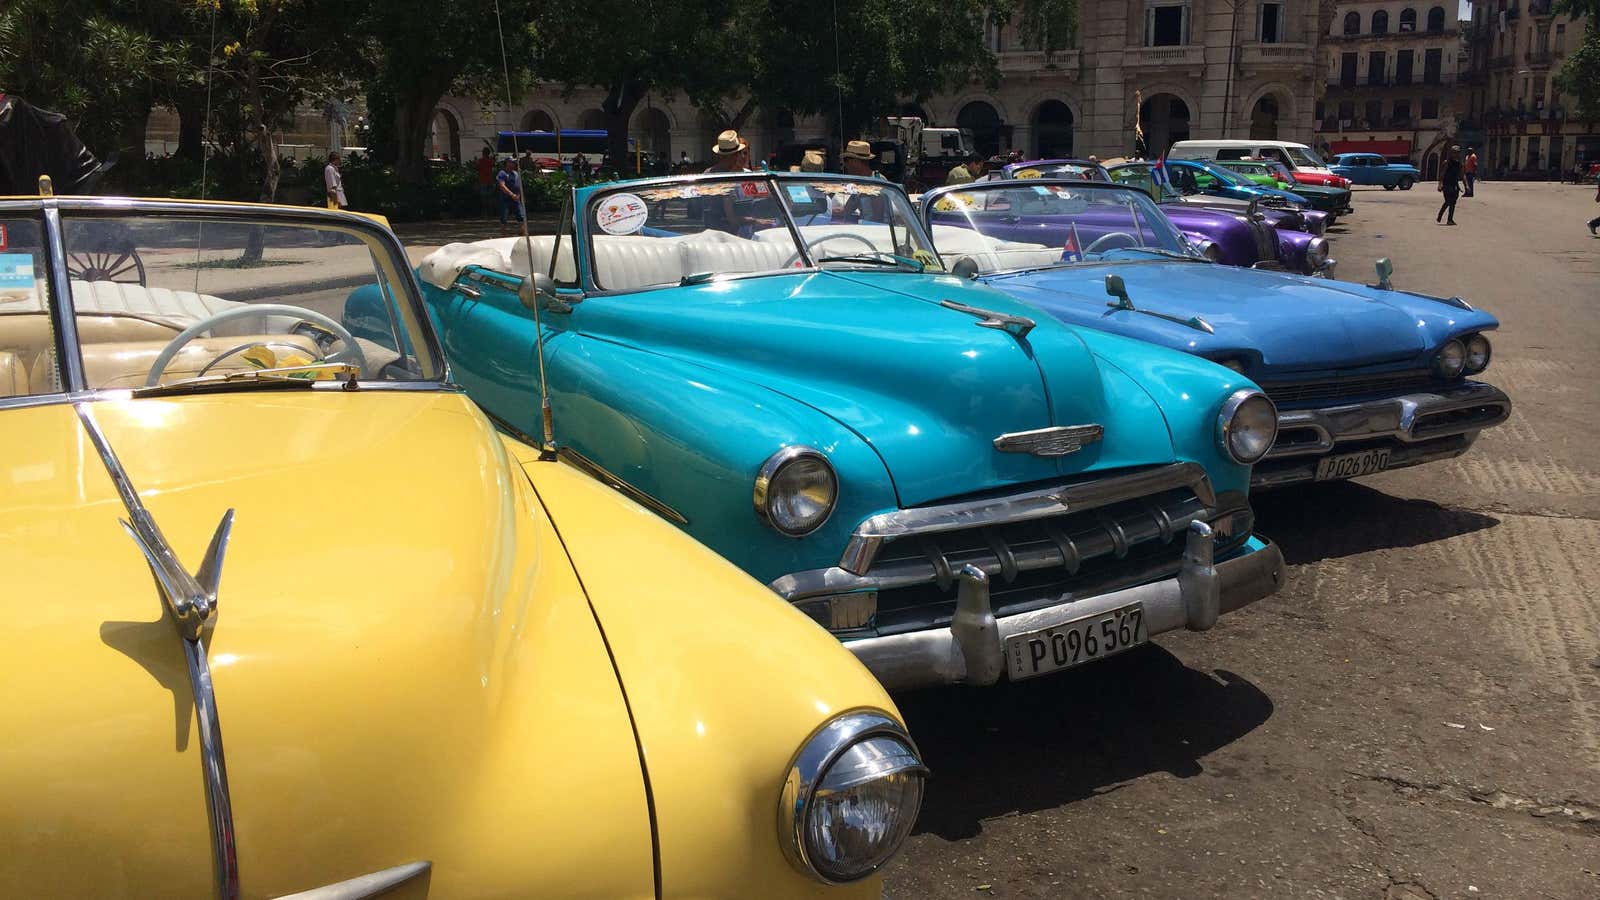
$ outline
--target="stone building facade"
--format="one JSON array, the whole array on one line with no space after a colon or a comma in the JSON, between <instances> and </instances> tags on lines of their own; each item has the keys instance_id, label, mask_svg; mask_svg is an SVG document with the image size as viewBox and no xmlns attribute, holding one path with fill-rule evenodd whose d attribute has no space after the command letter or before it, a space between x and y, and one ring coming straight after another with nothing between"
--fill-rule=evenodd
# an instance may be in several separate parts
<instances>
[{"instance_id":1,"label":"stone building facade","mask_svg":"<svg viewBox=\"0 0 1600 900\"><path fill-rule=\"evenodd\" d=\"M1568 54L1581 46L1588 23L1585 18L1555 14L1551 0L1488 0L1475 5L1469 32L1467 115L1479 142L1480 161L1489 174L1513 177L1544 177L1600 162L1600 120L1577 117L1573 102L1556 89L1554 79Z\"/></svg>"},{"instance_id":2,"label":"stone building facade","mask_svg":"<svg viewBox=\"0 0 1600 900\"><path fill-rule=\"evenodd\" d=\"M1314 110L1318 146L1327 145L1329 152L1372 152L1417 165L1432 178L1443 148L1456 136L1462 103L1458 102L1466 54L1455 0L1361 0L1339 3L1323 44L1325 94Z\"/></svg>"}]
</instances>

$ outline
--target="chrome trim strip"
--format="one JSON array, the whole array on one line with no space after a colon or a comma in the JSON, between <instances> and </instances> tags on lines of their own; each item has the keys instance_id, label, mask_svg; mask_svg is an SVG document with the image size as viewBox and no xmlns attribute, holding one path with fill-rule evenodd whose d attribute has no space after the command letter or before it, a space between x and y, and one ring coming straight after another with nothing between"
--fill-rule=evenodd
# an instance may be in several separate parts
<instances>
[{"instance_id":1,"label":"chrome trim strip","mask_svg":"<svg viewBox=\"0 0 1600 900\"><path fill-rule=\"evenodd\" d=\"M556 453L557 459L566 462L666 519L680 525L687 525L690 521L679 512L665 503L617 477L596 463L569 447L560 447ZM528 437L513 429L514 436L533 447L539 446L536 442L530 443Z\"/></svg>"},{"instance_id":2,"label":"chrome trim strip","mask_svg":"<svg viewBox=\"0 0 1600 900\"><path fill-rule=\"evenodd\" d=\"M993 446L998 452L1013 453L1027 453L1042 457L1058 457L1077 452L1086 444L1098 442L1103 438L1104 429L1100 424L1059 426L1002 434L994 439Z\"/></svg>"},{"instance_id":3,"label":"chrome trim strip","mask_svg":"<svg viewBox=\"0 0 1600 900\"><path fill-rule=\"evenodd\" d=\"M204 630L215 621L220 574L235 512L230 508L221 520L197 572L192 576L183 566L143 503L87 403L76 403L75 409L130 517L120 522L141 550L159 586L167 608L176 623L185 654L196 709L217 893L222 900L234 900L240 896L236 841L215 693L207 660Z\"/></svg>"},{"instance_id":4,"label":"chrome trim strip","mask_svg":"<svg viewBox=\"0 0 1600 900\"><path fill-rule=\"evenodd\" d=\"M429 873L431 869L431 861L424 860L409 863L309 890L281 896L278 900L362 900L380 895L402 884Z\"/></svg>"},{"instance_id":5,"label":"chrome trim strip","mask_svg":"<svg viewBox=\"0 0 1600 900\"><path fill-rule=\"evenodd\" d=\"M1234 392L1226 399L1219 412L1218 419L1218 439L1220 447L1229 459L1241 465L1251 465L1270 454L1277 439L1277 430L1273 432L1272 440L1268 442L1266 451L1255 459L1241 459L1234 451L1231 445L1231 427L1235 416L1244 403L1255 397L1260 397L1265 400L1276 414L1276 404L1263 391L1253 388L1243 388Z\"/></svg>"},{"instance_id":6,"label":"chrome trim strip","mask_svg":"<svg viewBox=\"0 0 1600 900\"><path fill-rule=\"evenodd\" d=\"M935 533L1037 519L1100 506L1169 489L1189 487L1208 508L1216 506L1216 496L1204 467L1195 462L1178 462L1132 473L1067 485L1032 490L1005 496L892 511L867 518L857 527L841 556L837 567L857 576L866 575L883 544L890 539L917 533Z\"/></svg>"},{"instance_id":7,"label":"chrome trim strip","mask_svg":"<svg viewBox=\"0 0 1600 900\"><path fill-rule=\"evenodd\" d=\"M823 526L831 517L836 506L839 494L839 482L837 474L825 454L815 448L806 445L796 444L780 448L764 461L754 480L752 497L756 516L763 524L788 537L799 538L812 533ZM772 479L784 465L795 460L808 457L816 459L823 463L832 478L833 490L827 512L816 525L802 532L791 532L781 527L771 518L767 507L768 493Z\"/></svg>"},{"instance_id":8,"label":"chrome trim strip","mask_svg":"<svg viewBox=\"0 0 1600 900\"><path fill-rule=\"evenodd\" d=\"M57 348L58 377L63 389L68 392L82 391L87 388L76 324L75 310L66 263L63 228L57 200L44 200L43 207L46 244L48 248L52 300L50 312L52 316Z\"/></svg>"},{"instance_id":9,"label":"chrome trim strip","mask_svg":"<svg viewBox=\"0 0 1600 900\"><path fill-rule=\"evenodd\" d=\"M1511 399L1497 387L1485 383L1466 381L1459 386L1436 391L1408 394L1360 403L1301 410L1279 411L1279 434L1292 430L1309 430L1318 434L1318 440L1269 450L1264 460L1327 454L1341 441L1392 437L1408 444L1473 432L1502 424L1510 417ZM1426 417L1476 407L1498 407L1498 412L1491 420L1467 422L1456 426L1427 426Z\"/></svg>"}]
</instances>

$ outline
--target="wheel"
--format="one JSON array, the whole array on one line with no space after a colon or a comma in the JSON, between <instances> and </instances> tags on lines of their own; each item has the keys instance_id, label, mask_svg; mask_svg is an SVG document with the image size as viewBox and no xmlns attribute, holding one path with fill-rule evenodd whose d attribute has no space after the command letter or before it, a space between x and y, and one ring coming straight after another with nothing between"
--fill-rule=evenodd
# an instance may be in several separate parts
<instances>
[{"instance_id":1,"label":"wheel","mask_svg":"<svg viewBox=\"0 0 1600 900\"><path fill-rule=\"evenodd\" d=\"M146 273L141 259L136 249L130 247L126 249L86 250L71 251L66 254L66 266L69 279L85 281L108 281L146 285Z\"/></svg>"},{"instance_id":2,"label":"wheel","mask_svg":"<svg viewBox=\"0 0 1600 900\"><path fill-rule=\"evenodd\" d=\"M1404 190L1410 190L1413 185L1413 179L1409 176L1402 176L1398 185L1399 189Z\"/></svg>"},{"instance_id":3,"label":"wheel","mask_svg":"<svg viewBox=\"0 0 1600 900\"><path fill-rule=\"evenodd\" d=\"M1387 184L1387 183L1383 185L1383 189L1387 191L1391 191L1395 189L1396 185L1392 184Z\"/></svg>"}]
</instances>

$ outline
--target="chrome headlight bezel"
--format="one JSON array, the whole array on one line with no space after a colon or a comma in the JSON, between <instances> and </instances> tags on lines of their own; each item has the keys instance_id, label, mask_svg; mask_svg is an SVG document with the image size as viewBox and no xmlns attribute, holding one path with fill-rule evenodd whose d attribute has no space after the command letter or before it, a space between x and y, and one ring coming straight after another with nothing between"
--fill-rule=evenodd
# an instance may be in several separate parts
<instances>
[{"instance_id":1,"label":"chrome headlight bezel","mask_svg":"<svg viewBox=\"0 0 1600 900\"><path fill-rule=\"evenodd\" d=\"M1272 400L1262 391L1252 388L1244 388L1234 392L1224 401L1218 416L1218 440L1221 448L1228 458L1241 465L1252 465L1264 458L1274 445L1277 434L1278 413ZM1258 410L1264 403L1270 430L1258 453L1252 455L1234 446L1241 436L1239 417L1247 404L1251 404L1251 411Z\"/></svg>"},{"instance_id":2,"label":"chrome headlight bezel","mask_svg":"<svg viewBox=\"0 0 1600 900\"><path fill-rule=\"evenodd\" d=\"M1463 375L1473 375L1483 372L1492 360L1492 344L1485 335L1475 334L1465 341L1466 354L1463 369Z\"/></svg>"},{"instance_id":3,"label":"chrome headlight bezel","mask_svg":"<svg viewBox=\"0 0 1600 900\"><path fill-rule=\"evenodd\" d=\"M1307 243L1306 252L1306 259L1309 268L1314 271L1322 266L1328 260L1329 254L1328 242L1326 238L1318 236L1313 238Z\"/></svg>"},{"instance_id":4,"label":"chrome headlight bezel","mask_svg":"<svg viewBox=\"0 0 1600 900\"><path fill-rule=\"evenodd\" d=\"M1441 346L1435 355L1433 365L1435 372L1444 379L1452 379L1463 377L1467 355L1464 343L1458 339L1451 339Z\"/></svg>"},{"instance_id":5,"label":"chrome headlight bezel","mask_svg":"<svg viewBox=\"0 0 1600 900\"><path fill-rule=\"evenodd\" d=\"M1221 249L1215 241L1204 237L1198 237L1190 240L1191 246L1197 254L1212 262L1220 262Z\"/></svg>"},{"instance_id":6,"label":"chrome headlight bezel","mask_svg":"<svg viewBox=\"0 0 1600 900\"><path fill-rule=\"evenodd\" d=\"M768 526L785 535L798 538L813 533L828 521L837 505L839 492L839 482L837 474L828 458L820 451L807 445L791 445L772 453L759 469L753 485L753 499L756 515ZM779 491L779 479L789 466L819 463L827 476L829 496L822 514L804 522L788 521L775 505L783 496Z\"/></svg>"},{"instance_id":7,"label":"chrome headlight bezel","mask_svg":"<svg viewBox=\"0 0 1600 900\"><path fill-rule=\"evenodd\" d=\"M870 876L892 859L908 835L920 808L922 796L921 781L928 773L915 744L904 727L890 715L874 710L859 710L838 715L826 722L804 741L787 769L778 809L778 837L785 856L799 872L825 884L846 884ZM866 742L885 738L901 745L904 752L892 757L880 757L877 761L882 767L869 778L850 784L855 788L876 779L909 774L919 779L915 802L901 813L906 818L893 830L899 833L876 854L876 858L849 872L833 871L812 852L807 837L817 791L834 765L850 750Z\"/></svg>"}]
</instances>

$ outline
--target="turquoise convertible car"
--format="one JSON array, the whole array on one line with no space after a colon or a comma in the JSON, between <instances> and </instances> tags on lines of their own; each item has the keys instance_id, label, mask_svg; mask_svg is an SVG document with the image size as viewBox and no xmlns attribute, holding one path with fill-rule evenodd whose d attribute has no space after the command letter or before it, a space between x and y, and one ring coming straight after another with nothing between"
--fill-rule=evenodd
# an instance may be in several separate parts
<instances>
[{"instance_id":1,"label":"turquoise convertible car","mask_svg":"<svg viewBox=\"0 0 1600 900\"><path fill-rule=\"evenodd\" d=\"M557 236L489 240L440 248L419 264L429 307L459 382L496 421L612 485L729 558L837 636L890 688L1028 678L1102 658L1176 628L1207 629L1223 614L1274 592L1284 564L1276 546L1255 536L1247 495L1252 464L1274 443L1277 415L1271 402L1244 375L1184 353L1062 324L1003 294L944 269L902 190L879 179L746 173L622 182L577 190ZM381 296L354 296L345 319L357 326Z\"/></svg>"}]
</instances>

